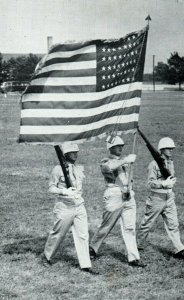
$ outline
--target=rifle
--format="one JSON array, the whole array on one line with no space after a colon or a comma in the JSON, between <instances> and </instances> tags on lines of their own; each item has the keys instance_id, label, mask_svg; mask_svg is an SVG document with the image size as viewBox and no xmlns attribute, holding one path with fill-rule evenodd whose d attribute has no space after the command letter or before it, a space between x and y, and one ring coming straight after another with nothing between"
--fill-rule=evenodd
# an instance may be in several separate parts
<instances>
[{"instance_id":1,"label":"rifle","mask_svg":"<svg viewBox=\"0 0 184 300\"><path fill-rule=\"evenodd\" d=\"M67 188L73 187L73 185L69 175L69 167L65 157L62 151L58 145L55 145L54 147L59 161L60 163L61 168L62 168L66 184Z\"/></svg>"},{"instance_id":2,"label":"rifle","mask_svg":"<svg viewBox=\"0 0 184 300\"><path fill-rule=\"evenodd\" d=\"M141 131L139 128L137 129L139 133L145 142L147 147L149 150L154 159L157 163L161 173L164 178L165 179L167 179L170 175L171 177L171 174L169 170L165 167L165 164L163 158L162 158L160 153L154 148L145 136Z\"/></svg>"}]
</instances>

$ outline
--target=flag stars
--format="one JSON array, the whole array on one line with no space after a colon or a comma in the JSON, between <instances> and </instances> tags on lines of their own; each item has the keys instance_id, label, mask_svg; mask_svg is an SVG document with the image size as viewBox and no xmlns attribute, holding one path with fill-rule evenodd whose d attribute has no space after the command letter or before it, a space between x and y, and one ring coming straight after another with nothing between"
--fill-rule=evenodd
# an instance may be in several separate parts
<instances>
[{"instance_id":1,"label":"flag stars","mask_svg":"<svg viewBox=\"0 0 184 300\"><path fill-rule=\"evenodd\" d=\"M135 74L137 66L139 62L138 56L140 52L141 46L140 46L142 42L135 33L131 35L126 37L126 39L123 39L117 42L116 41L112 44L111 42L106 42L102 45L99 60L99 71L98 75L99 81L99 85L98 89L103 91L114 88L119 85L123 85L125 84L129 85L133 82L135 82Z\"/></svg>"}]
</instances>

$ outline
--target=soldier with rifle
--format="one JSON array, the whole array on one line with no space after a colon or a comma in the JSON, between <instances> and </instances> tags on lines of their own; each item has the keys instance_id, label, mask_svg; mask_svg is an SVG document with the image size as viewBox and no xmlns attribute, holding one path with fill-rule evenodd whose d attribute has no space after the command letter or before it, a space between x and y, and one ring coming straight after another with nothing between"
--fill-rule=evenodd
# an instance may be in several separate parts
<instances>
[{"instance_id":1,"label":"soldier with rifle","mask_svg":"<svg viewBox=\"0 0 184 300\"><path fill-rule=\"evenodd\" d=\"M49 184L49 192L55 195L56 200L53 212L55 217L53 229L51 230L46 243L42 260L45 266L52 263L52 259L56 253L59 247L62 243L66 235L70 228L72 229L73 238L81 270L94 274L98 274L91 269L91 263L89 254L88 231L88 226L87 215L82 194L82 182L84 177L83 166L75 164L77 158L79 149L77 144L71 143L64 143L62 146L62 152L59 146L54 146L60 163L60 165L55 166L51 174Z\"/></svg>"},{"instance_id":2,"label":"soldier with rifle","mask_svg":"<svg viewBox=\"0 0 184 300\"><path fill-rule=\"evenodd\" d=\"M135 231L136 223L136 205L134 196L134 192L132 189L132 183L128 187L129 179L129 172L130 164L134 163L136 156L135 154L130 154L122 159L122 154L124 142L119 136L116 136L112 142L107 142L107 148L110 152L109 158L104 158L101 162L101 170L105 180L106 188L103 199L104 206L103 219L101 224L97 231L93 237L90 243L90 255L92 259L95 259L98 251L102 243L107 236L116 224L119 219L123 238L125 243L128 254L128 261L130 266L137 267L145 267L145 264L141 262L138 251L136 241L136 235Z\"/></svg>"},{"instance_id":3,"label":"soldier with rifle","mask_svg":"<svg viewBox=\"0 0 184 300\"><path fill-rule=\"evenodd\" d=\"M180 232L179 234L177 211L175 203L175 195L173 191L173 188L176 182L173 160L172 159L172 153L175 146L174 142L170 137L165 137L160 140L158 144L158 148L159 152L152 146L142 132L138 128L138 130L142 137L145 141L154 159L148 166L148 177L147 184L149 191L149 195L148 199L146 203L146 210L141 223L138 233L138 249L143 250L146 245L145 241L151 229L159 215L161 215L164 221L165 228L169 237L174 245L175 251L173 255L175 258L184 259L184 246L180 239Z\"/></svg>"}]
</instances>

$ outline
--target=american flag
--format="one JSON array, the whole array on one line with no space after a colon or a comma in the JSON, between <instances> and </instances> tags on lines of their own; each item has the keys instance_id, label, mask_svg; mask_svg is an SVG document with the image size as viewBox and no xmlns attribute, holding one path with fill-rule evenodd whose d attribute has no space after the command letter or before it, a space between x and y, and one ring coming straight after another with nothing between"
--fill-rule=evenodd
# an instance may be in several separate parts
<instances>
[{"instance_id":1,"label":"american flag","mask_svg":"<svg viewBox=\"0 0 184 300\"><path fill-rule=\"evenodd\" d=\"M98 136L102 137L105 133L114 132L126 132L137 128L138 123L145 56L147 39L148 27L139 31L131 33L120 39L106 40L94 40L77 43L72 43L58 44L52 47L49 52L41 61L38 65L30 84L22 96L21 107L21 118L19 142L44 143L59 143L69 141L82 141L93 138Z\"/></svg>"}]
</instances>

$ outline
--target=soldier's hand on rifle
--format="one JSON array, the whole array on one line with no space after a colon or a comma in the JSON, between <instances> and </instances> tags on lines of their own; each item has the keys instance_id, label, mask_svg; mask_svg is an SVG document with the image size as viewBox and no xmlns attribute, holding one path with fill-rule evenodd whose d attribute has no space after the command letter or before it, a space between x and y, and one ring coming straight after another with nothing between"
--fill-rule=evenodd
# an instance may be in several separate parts
<instances>
[{"instance_id":1,"label":"soldier's hand on rifle","mask_svg":"<svg viewBox=\"0 0 184 300\"><path fill-rule=\"evenodd\" d=\"M164 188L173 188L173 187L176 182L176 178L171 176L170 175L167 179L162 182L163 189Z\"/></svg>"},{"instance_id":2,"label":"soldier's hand on rifle","mask_svg":"<svg viewBox=\"0 0 184 300\"><path fill-rule=\"evenodd\" d=\"M69 188L65 190L65 195L70 196L75 196L76 192L76 188L72 187Z\"/></svg>"},{"instance_id":3,"label":"soldier's hand on rifle","mask_svg":"<svg viewBox=\"0 0 184 300\"><path fill-rule=\"evenodd\" d=\"M135 192L132 190L130 190L130 194L131 198L135 196Z\"/></svg>"},{"instance_id":4,"label":"soldier's hand on rifle","mask_svg":"<svg viewBox=\"0 0 184 300\"><path fill-rule=\"evenodd\" d=\"M136 155L134 154L129 154L125 159L127 164L128 163L129 164L130 163L134 163L136 159Z\"/></svg>"}]
</instances>

